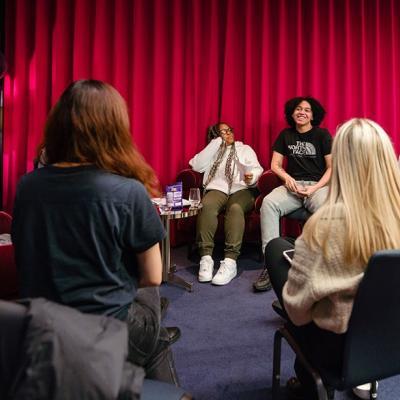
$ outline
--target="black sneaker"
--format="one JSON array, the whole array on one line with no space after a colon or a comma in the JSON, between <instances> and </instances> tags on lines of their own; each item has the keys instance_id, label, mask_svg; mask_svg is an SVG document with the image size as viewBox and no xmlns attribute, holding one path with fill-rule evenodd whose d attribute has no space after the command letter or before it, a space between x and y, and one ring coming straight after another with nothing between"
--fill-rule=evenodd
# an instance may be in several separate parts
<instances>
[{"instance_id":1,"label":"black sneaker","mask_svg":"<svg viewBox=\"0 0 400 400\"><path fill-rule=\"evenodd\" d=\"M269 276L268 272L269 271L265 268L261 273L257 280L257 281L254 282L253 285L255 291L267 291L271 289L271 285Z\"/></svg>"}]
</instances>

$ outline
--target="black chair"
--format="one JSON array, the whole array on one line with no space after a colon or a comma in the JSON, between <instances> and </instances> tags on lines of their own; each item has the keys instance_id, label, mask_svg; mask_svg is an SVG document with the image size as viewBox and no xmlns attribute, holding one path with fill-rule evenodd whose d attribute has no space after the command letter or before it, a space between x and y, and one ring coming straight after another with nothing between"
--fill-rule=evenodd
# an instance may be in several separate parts
<instances>
[{"instance_id":1,"label":"black chair","mask_svg":"<svg viewBox=\"0 0 400 400\"><path fill-rule=\"evenodd\" d=\"M25 346L26 333L30 319L28 312L28 307L24 304L0 300L0 399L4 399L9 398L9 392L22 380L21 376L25 374L26 362L25 354L27 350ZM144 379L140 397L143 400L189 400L193 398L183 389L167 383L148 379ZM99 339L94 342L93 346L97 346L98 356L94 364L102 364L102 372L109 370L111 374L113 369L109 364L115 360L106 353L104 345L112 346L113 333L118 331L112 326L111 333L102 341ZM110 317L90 316L93 318L98 318L100 322L104 327L104 331L99 333L99 338L103 336L107 324L106 319L114 320ZM127 390L120 393L118 398L129 399L136 399L133 393L129 393ZM135 376L131 375L132 369L127 369L126 379L136 379ZM55 379L51 374L52 369L48 368L49 374L44 375L50 380ZM31 393L23 393L21 398L31 399ZM99 398L105 398L105 394L102 393L99 385ZM40 327L49 335L50 330L46 327ZM42 365L43 371L46 366L43 360L38 360ZM48 400L50 399L41 397L41 400ZM88 353L83 353L82 356L86 357ZM46 386L48 382L43 382L42 385ZM116 370L120 365L115 365ZM125 361L125 365L131 364ZM57 342L60 346L62 342ZM77 368L81 367L77 364ZM128 387L132 384L128 383Z\"/></svg>"},{"instance_id":2,"label":"black chair","mask_svg":"<svg viewBox=\"0 0 400 400\"><path fill-rule=\"evenodd\" d=\"M400 250L386 250L377 252L371 257L356 295L345 341L342 367L337 370L317 370L303 352L294 335L289 323L286 323L276 331L274 339L273 372L273 399L278 399L280 380L281 339L284 337L303 365L313 377L316 384L319 400L326 400L334 397L334 390L342 391L371 381L370 399L377 399L376 381L400 374L400 318L398 313L400 302ZM329 397L325 387L329 387Z\"/></svg>"},{"instance_id":3,"label":"black chair","mask_svg":"<svg viewBox=\"0 0 400 400\"><path fill-rule=\"evenodd\" d=\"M306 208L302 207L284 216L287 218L297 220L302 222L305 223L312 214L306 209Z\"/></svg>"}]
</instances>

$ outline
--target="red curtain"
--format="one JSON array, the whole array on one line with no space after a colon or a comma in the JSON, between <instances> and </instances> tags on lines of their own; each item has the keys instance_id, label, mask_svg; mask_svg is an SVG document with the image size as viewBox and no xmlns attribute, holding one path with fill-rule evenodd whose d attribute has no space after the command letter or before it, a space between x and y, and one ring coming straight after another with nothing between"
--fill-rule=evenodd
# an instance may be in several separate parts
<instances>
[{"instance_id":1,"label":"red curtain","mask_svg":"<svg viewBox=\"0 0 400 400\"><path fill-rule=\"evenodd\" d=\"M130 110L133 139L155 170L163 184L173 182L178 171L187 165L188 160L204 146L207 126L221 119L233 125L237 139L249 144L255 149L263 166L269 168L272 142L284 126L283 105L288 98L299 95L311 95L319 99L328 111L323 125L333 133L338 124L353 116L364 116L374 119L388 131L397 149L400 145L400 57L400 2L394 0L74 0L6 0L6 52L8 71L4 84L3 207L10 212L18 178L32 167L32 161L48 111L66 86L73 80L84 78L101 79L114 85L126 99Z\"/></svg>"}]
</instances>

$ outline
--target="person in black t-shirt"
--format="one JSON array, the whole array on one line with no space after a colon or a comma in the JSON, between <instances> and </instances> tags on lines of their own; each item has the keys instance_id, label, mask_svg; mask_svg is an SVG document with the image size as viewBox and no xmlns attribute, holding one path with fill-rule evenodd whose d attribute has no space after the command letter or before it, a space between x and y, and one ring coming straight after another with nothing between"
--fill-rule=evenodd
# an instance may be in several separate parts
<instances>
[{"instance_id":1,"label":"person in black t-shirt","mask_svg":"<svg viewBox=\"0 0 400 400\"><path fill-rule=\"evenodd\" d=\"M273 152L271 164L271 170L283 181L283 185L276 188L264 198L260 211L261 217L262 248L263 252L269 241L279 236L279 218L295 210L304 207L312 213L320 207L326 198L328 191L327 185L331 174L331 150L332 138L328 130L319 127L325 115L325 110L317 100L311 97L297 97L285 102L285 116L289 126L280 133L273 146ZM253 286L255 290L260 291L269 290L271 287L267 269L264 269ZM282 166L285 158L287 159L286 169Z\"/></svg>"},{"instance_id":2,"label":"person in black t-shirt","mask_svg":"<svg viewBox=\"0 0 400 400\"><path fill-rule=\"evenodd\" d=\"M169 346L179 335L178 328L165 328L159 325L161 317L159 288L162 278L162 265L159 243L165 236L165 231L149 196L157 196L159 183L154 172L133 144L125 101L113 87L98 80L81 80L73 83L66 89L49 114L44 131L44 137L36 155L43 166L23 176L18 185L13 214L12 234L19 277L21 297L42 297L77 309L83 312L111 316L127 322L129 335L129 361L142 366L149 378L178 383Z\"/></svg>"}]
</instances>

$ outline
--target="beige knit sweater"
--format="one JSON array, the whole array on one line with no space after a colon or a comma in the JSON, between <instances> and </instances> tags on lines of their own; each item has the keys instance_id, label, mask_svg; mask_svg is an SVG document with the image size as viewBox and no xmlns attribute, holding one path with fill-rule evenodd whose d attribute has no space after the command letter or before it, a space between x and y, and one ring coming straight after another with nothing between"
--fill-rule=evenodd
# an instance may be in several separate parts
<instances>
[{"instance_id":1,"label":"beige knit sweater","mask_svg":"<svg viewBox=\"0 0 400 400\"><path fill-rule=\"evenodd\" d=\"M344 236L344 219L339 219L334 220L334 225L329 238L329 251L326 259L322 253L322 248L312 252L301 236L295 241L295 252L292 265L289 271L288 280L283 289L283 296L285 308L292 322L297 325L303 325L313 321L319 327L339 334L346 332L356 291L364 273L366 265L345 265L343 258ZM328 230L328 223L322 220L318 235L325 236Z\"/></svg>"}]
</instances>

